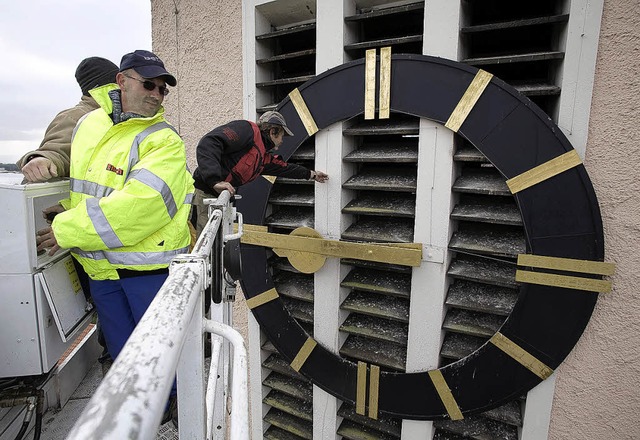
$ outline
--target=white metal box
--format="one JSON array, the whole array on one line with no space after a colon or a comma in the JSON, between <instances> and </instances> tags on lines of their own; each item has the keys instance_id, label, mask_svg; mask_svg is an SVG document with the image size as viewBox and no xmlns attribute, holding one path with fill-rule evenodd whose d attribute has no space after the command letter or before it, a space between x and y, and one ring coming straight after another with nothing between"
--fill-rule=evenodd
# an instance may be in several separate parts
<instances>
[{"instance_id":1,"label":"white metal box","mask_svg":"<svg viewBox=\"0 0 640 440\"><path fill-rule=\"evenodd\" d=\"M91 308L86 301L69 252L61 250L54 257L44 253L37 254L35 232L47 226L47 222L42 216L42 210L57 203L68 195L68 180L51 183L21 184L23 175L2 173L0 177L0 199L5 213L0 221L0 302L0 377L7 377L43 374L51 370L79 332L88 324Z\"/></svg>"},{"instance_id":2,"label":"white metal box","mask_svg":"<svg viewBox=\"0 0 640 440\"><path fill-rule=\"evenodd\" d=\"M48 226L42 215L42 210L57 203L61 200L68 197L69 191L69 180L31 184L21 184L23 176L19 174L9 173L0 173L0 204L3 208L3 213L0 223L0 274L8 274L31 273L36 269L42 267L61 256L50 257L47 253L37 254L36 248L35 231Z\"/></svg>"}]
</instances>

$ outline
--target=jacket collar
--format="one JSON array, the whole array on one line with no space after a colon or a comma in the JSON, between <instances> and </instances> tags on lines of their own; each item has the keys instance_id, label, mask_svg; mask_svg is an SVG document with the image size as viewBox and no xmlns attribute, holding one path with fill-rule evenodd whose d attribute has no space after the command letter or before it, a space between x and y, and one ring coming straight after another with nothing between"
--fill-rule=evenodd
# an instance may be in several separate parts
<instances>
[{"instance_id":1,"label":"jacket collar","mask_svg":"<svg viewBox=\"0 0 640 440\"><path fill-rule=\"evenodd\" d=\"M119 90L118 84L113 83L95 88L89 91L89 93L95 100L102 109L110 116L113 112L113 102L109 96L109 92L113 90ZM155 118L160 117L164 114L164 108L165 107L161 106L157 113L153 116L148 118L139 118L146 120Z\"/></svg>"},{"instance_id":2,"label":"jacket collar","mask_svg":"<svg viewBox=\"0 0 640 440\"><path fill-rule=\"evenodd\" d=\"M266 133L261 131L260 133L262 138L265 149L265 151L269 151L273 149L275 146L274 142L271 139Z\"/></svg>"}]
</instances>

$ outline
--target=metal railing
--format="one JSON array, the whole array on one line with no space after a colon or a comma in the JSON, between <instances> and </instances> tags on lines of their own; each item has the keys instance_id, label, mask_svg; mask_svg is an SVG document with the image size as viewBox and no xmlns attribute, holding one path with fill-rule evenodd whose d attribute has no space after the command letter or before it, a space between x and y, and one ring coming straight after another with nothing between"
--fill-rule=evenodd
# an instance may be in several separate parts
<instances>
[{"instance_id":1,"label":"metal railing","mask_svg":"<svg viewBox=\"0 0 640 440\"><path fill-rule=\"evenodd\" d=\"M230 194L225 190L218 198L208 200L210 218L191 253L175 257L170 266L170 274L67 437L68 440L105 439L155 439L177 371L179 435L182 440L227 438L242 440L249 438L246 348L242 336L231 327L231 303L224 298L224 292L216 292L223 300L211 305L209 320L204 317L204 289L211 285L224 290L222 254L223 243L242 234L242 219L230 202ZM205 377L204 332L212 333L212 356L208 378ZM238 216L238 234L233 234L233 221ZM229 388L232 396L232 408L227 408ZM227 419L230 425L227 433Z\"/></svg>"}]
</instances>

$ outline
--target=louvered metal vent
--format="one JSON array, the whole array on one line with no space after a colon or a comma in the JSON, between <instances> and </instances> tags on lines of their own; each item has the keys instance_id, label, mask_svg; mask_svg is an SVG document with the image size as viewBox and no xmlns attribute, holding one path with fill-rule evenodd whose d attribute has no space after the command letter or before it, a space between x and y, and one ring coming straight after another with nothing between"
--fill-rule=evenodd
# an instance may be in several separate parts
<instances>
[{"instance_id":1,"label":"louvered metal vent","mask_svg":"<svg viewBox=\"0 0 640 440\"><path fill-rule=\"evenodd\" d=\"M267 33L256 36L257 53L264 54L256 60L257 77L256 88L257 113L272 110L294 89L315 75L316 51L316 22L307 22L303 24L289 24L281 25ZM281 440L311 439L313 414L312 387L310 381L294 371L269 342L262 347L268 355L263 363L264 377L263 385L269 389L262 402L270 407L264 414L264 422L270 425L264 434L264 439ZM294 229L301 226L314 227L314 189L313 182L290 179L278 178L274 184L270 197L266 222L271 232L288 234ZM313 335L313 276L299 273L285 260L274 256L270 261L275 286L290 313L309 334ZM314 169L314 143L312 138L298 149L288 161Z\"/></svg>"},{"instance_id":2,"label":"louvered metal vent","mask_svg":"<svg viewBox=\"0 0 640 440\"><path fill-rule=\"evenodd\" d=\"M361 116L351 121L342 134L352 138L355 149L342 159L354 172L341 186L354 196L342 209L343 214L349 214L352 221L340 237L345 241L410 243L414 241L415 198L417 177L419 120L415 118L393 114L389 119L364 120ZM340 286L351 290L340 307L349 314L340 327L340 332L347 337L340 350L340 355L355 362L362 361L380 366L383 371L404 372L406 364L411 283L411 270L405 267L342 259L341 263L349 269ZM354 59L364 57L366 49L391 46L392 53L422 53L424 1L411 4L360 9L356 15L345 18L345 25L358 40L345 46L346 55ZM358 415L352 406L345 403L339 409L338 416L343 418L337 432L343 439L399 439L401 434L401 420L384 416L376 420Z\"/></svg>"},{"instance_id":3,"label":"louvered metal vent","mask_svg":"<svg viewBox=\"0 0 640 440\"><path fill-rule=\"evenodd\" d=\"M395 53L422 53L424 1L411 4L393 7L385 6L373 8L362 7L357 14L345 18L345 24L360 38L355 42L344 46L344 50L354 59L362 58L367 49L392 46Z\"/></svg>"},{"instance_id":4,"label":"louvered metal vent","mask_svg":"<svg viewBox=\"0 0 640 440\"><path fill-rule=\"evenodd\" d=\"M448 272L451 282L446 301L447 313L442 326L445 334L441 352L441 366L456 361L475 351L501 326L516 302L518 292L515 280L515 259L518 253L526 253L526 243L519 210L501 175L478 150L461 138L456 136L456 151L454 158L459 175L452 188L456 203L451 215L456 231L449 242L449 249L456 252ZM460 30L465 62L490 72L509 83L535 102L553 118L561 88L555 83L564 56L560 42L568 20L568 15L560 13L561 2L550 1L518 3L496 0L481 3L463 0L463 25ZM523 397L494 410L456 422L450 421L433 422L437 428L434 440L490 439L516 440L522 423L521 406Z\"/></svg>"},{"instance_id":5,"label":"louvered metal vent","mask_svg":"<svg viewBox=\"0 0 640 440\"><path fill-rule=\"evenodd\" d=\"M308 23L301 25L284 27L262 35L256 36L256 45L269 55L256 60L257 67L260 73L259 77L269 78L256 83L259 99L263 103L257 108L258 112L262 112L275 109L278 103L287 96L289 92L315 75L316 33L316 23Z\"/></svg>"},{"instance_id":6,"label":"louvered metal vent","mask_svg":"<svg viewBox=\"0 0 640 440\"><path fill-rule=\"evenodd\" d=\"M516 255L527 251L520 213L502 177L478 150L457 136L454 160L458 177L452 189L455 206L450 216L455 229L448 247L454 255L447 273L450 283L446 300L447 312L443 323L442 366L460 359L475 351L498 329L517 301L518 287L514 280ZM517 88L555 119L561 90L559 86L568 16L561 1L519 2L462 0L460 36L462 61L486 70ZM343 158L345 169L354 170L343 182L343 193L353 197L341 210L350 223L340 238L347 241L413 243L418 157L418 119L392 113L390 119L365 121L361 116L347 123L343 134L355 148ZM383 371L405 371L412 270L403 267L341 259L346 274L340 285L350 291L340 306L347 318L341 323L341 357L379 365ZM256 105L258 113L273 109L292 90L315 75L316 22L287 23L256 37ZM391 46L393 53L422 53L425 2L406 3L365 0L356 1L356 14L343 19L348 42L344 47L345 61L363 58L367 49ZM269 408L264 414L266 439L311 439L313 434L312 385L281 358L269 342L263 344L264 401ZM456 422L435 421L435 440L495 439L516 440L522 423L521 407L524 396L497 409ZM266 223L272 232L287 233L300 226L314 227L314 183L280 178L276 180L270 197ZM275 286L292 315L310 335L313 331L313 276L299 273L284 259L270 259ZM401 437L401 420L382 416L376 420L356 414L352 406L344 402L338 409L340 424L336 433L344 439L397 439ZM314 141L312 136L289 160L314 168Z\"/></svg>"}]
</instances>

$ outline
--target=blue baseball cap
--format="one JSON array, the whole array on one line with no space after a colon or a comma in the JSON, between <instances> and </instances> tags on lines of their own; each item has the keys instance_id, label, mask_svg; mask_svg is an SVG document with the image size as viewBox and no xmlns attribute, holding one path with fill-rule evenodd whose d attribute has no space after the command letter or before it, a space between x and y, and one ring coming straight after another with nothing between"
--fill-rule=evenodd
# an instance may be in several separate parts
<instances>
[{"instance_id":1,"label":"blue baseball cap","mask_svg":"<svg viewBox=\"0 0 640 440\"><path fill-rule=\"evenodd\" d=\"M122 58L119 70L121 72L128 69L133 69L145 79L149 79L162 77L171 86L176 86L177 82L176 78L166 70L164 64L160 58L152 52L144 50L135 50L134 52L125 54Z\"/></svg>"}]
</instances>

